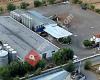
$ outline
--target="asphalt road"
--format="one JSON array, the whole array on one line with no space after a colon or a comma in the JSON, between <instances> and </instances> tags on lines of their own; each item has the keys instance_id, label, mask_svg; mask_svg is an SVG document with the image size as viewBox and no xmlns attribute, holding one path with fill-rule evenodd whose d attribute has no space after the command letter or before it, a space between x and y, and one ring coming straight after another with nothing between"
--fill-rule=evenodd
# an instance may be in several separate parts
<instances>
[{"instance_id":1,"label":"asphalt road","mask_svg":"<svg viewBox=\"0 0 100 80\"><path fill-rule=\"evenodd\" d=\"M46 7L42 7L34 9L35 10L41 13L46 16L51 16L55 14L59 14L67 12L65 13L70 14L72 14L74 17L72 22L72 26L69 28L68 29L69 31L73 33L72 41L72 45L68 46L70 45L62 46L55 43L57 46L62 47L69 47L73 49L76 55L80 57L81 58L89 56L94 54L94 52L93 54L94 50L88 50L83 48L82 45L82 41L86 39L90 39L90 36L91 38L93 34L96 33L100 32L100 25L99 27L100 21L100 15L94 12L87 10L86 11L81 9L80 7L73 5L65 4L62 4L58 5L54 5L52 6L50 5ZM92 27L94 28L91 28ZM76 35L78 36L75 36Z\"/></svg>"}]
</instances>

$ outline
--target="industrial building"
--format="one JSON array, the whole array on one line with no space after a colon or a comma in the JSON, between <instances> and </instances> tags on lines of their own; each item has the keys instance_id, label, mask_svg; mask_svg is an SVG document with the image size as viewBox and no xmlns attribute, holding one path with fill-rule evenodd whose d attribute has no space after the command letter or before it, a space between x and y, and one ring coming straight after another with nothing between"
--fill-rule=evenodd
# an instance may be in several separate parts
<instances>
[{"instance_id":1,"label":"industrial building","mask_svg":"<svg viewBox=\"0 0 100 80\"><path fill-rule=\"evenodd\" d=\"M72 35L73 34L69 32L62 28L58 26L56 22L46 17L35 11L31 11L17 10L13 10L15 11L11 11L10 16L1 16L0 19L1 20L0 25L1 29L5 30L2 32L1 30L1 36L3 33L4 37L0 36L2 40L3 41L4 41L9 44L15 49L16 49L17 53L17 58L22 60L23 62L24 60L29 61L30 64L33 64L34 61L34 63L33 67L41 58L42 57L47 58L52 57L52 54L55 54L53 53L57 51L61 48L59 48L53 44L36 33L37 32L41 32L44 31L51 35L52 36L58 39L58 38L67 37ZM34 32L30 29L33 29L35 32ZM38 57L37 59L35 56L35 55ZM32 59L32 63L31 60L29 59ZM31 54L31 58L30 57ZM35 61L36 59L36 63Z\"/></svg>"},{"instance_id":2,"label":"industrial building","mask_svg":"<svg viewBox=\"0 0 100 80\"><path fill-rule=\"evenodd\" d=\"M42 73L41 75L28 79L31 80L71 80L71 76L69 72L68 72L63 69L55 69L57 70L52 70L45 73Z\"/></svg>"},{"instance_id":3,"label":"industrial building","mask_svg":"<svg viewBox=\"0 0 100 80\"><path fill-rule=\"evenodd\" d=\"M59 26L58 26L56 22L50 19L35 11L28 11L23 13L19 13L19 12L15 10L16 11L12 11L11 13L13 17L13 15L18 14L21 16L22 24L24 24L24 25L32 30L34 30L36 32L41 32L45 31L46 32L55 38L59 39L57 38L67 37L72 35L72 33L71 33L68 31L67 31ZM12 13L16 13L14 14L12 14Z\"/></svg>"},{"instance_id":4,"label":"industrial building","mask_svg":"<svg viewBox=\"0 0 100 80\"><path fill-rule=\"evenodd\" d=\"M28 11L24 12L23 10L15 10L10 12L11 17L17 20L18 21L23 23L21 24L23 24L27 27L31 29L32 29L37 32L41 31L42 28L43 30L45 25L51 25L49 24L56 25L57 25L57 23L50 19L46 17L45 17L37 12L35 11ZM20 20L21 20L22 21L20 21Z\"/></svg>"},{"instance_id":5,"label":"industrial building","mask_svg":"<svg viewBox=\"0 0 100 80\"><path fill-rule=\"evenodd\" d=\"M1 30L0 31L0 35L3 35L1 36L0 36L0 40L7 43L13 47L15 50L16 48L17 53L17 57L22 60L24 61L25 60L25 56L30 53L31 50L35 50L40 56L43 56L45 53L46 57L46 58L51 57L52 57L52 54L57 51L58 51L59 48L51 43L47 40L42 37L36 33L32 31L23 25L12 18L8 16L1 16L0 19L1 20L0 25Z\"/></svg>"}]
</instances>

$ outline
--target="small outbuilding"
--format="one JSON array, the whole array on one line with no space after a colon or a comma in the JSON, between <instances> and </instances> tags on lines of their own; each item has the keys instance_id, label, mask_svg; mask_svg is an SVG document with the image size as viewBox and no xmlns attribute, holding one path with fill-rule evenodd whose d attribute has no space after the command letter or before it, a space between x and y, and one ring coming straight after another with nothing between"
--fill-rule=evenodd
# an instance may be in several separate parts
<instances>
[{"instance_id":1,"label":"small outbuilding","mask_svg":"<svg viewBox=\"0 0 100 80\"><path fill-rule=\"evenodd\" d=\"M46 25L44 31L51 35L52 36L57 39L70 36L73 34L68 31L56 25Z\"/></svg>"}]
</instances>

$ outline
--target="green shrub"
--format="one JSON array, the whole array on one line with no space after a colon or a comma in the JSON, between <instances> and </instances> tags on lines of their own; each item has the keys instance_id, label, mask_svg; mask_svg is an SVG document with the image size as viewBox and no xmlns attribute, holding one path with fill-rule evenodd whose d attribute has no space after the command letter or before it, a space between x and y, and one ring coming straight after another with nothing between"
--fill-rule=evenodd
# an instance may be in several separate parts
<instances>
[{"instance_id":1,"label":"green shrub","mask_svg":"<svg viewBox=\"0 0 100 80\"><path fill-rule=\"evenodd\" d=\"M73 72L75 70L75 66L73 62L71 61L69 61L67 65L66 64L65 69L69 72Z\"/></svg>"},{"instance_id":2,"label":"green shrub","mask_svg":"<svg viewBox=\"0 0 100 80\"><path fill-rule=\"evenodd\" d=\"M22 9L26 9L29 5L28 3L22 2L20 5L21 10Z\"/></svg>"},{"instance_id":3,"label":"green shrub","mask_svg":"<svg viewBox=\"0 0 100 80\"><path fill-rule=\"evenodd\" d=\"M34 2L34 6L37 7L41 6L42 4L42 2L37 0L35 1Z\"/></svg>"},{"instance_id":4,"label":"green shrub","mask_svg":"<svg viewBox=\"0 0 100 80\"><path fill-rule=\"evenodd\" d=\"M44 60L40 60L37 65L37 67L42 69L45 68L46 64L46 61Z\"/></svg>"},{"instance_id":5,"label":"green shrub","mask_svg":"<svg viewBox=\"0 0 100 80\"><path fill-rule=\"evenodd\" d=\"M48 0L49 4L54 4L56 0Z\"/></svg>"},{"instance_id":6,"label":"green shrub","mask_svg":"<svg viewBox=\"0 0 100 80\"><path fill-rule=\"evenodd\" d=\"M34 75L36 75L36 76L42 73L40 72L42 71L41 68L39 68L35 71Z\"/></svg>"},{"instance_id":7,"label":"green shrub","mask_svg":"<svg viewBox=\"0 0 100 80\"><path fill-rule=\"evenodd\" d=\"M100 14L100 9L95 9L96 12Z\"/></svg>"},{"instance_id":8,"label":"green shrub","mask_svg":"<svg viewBox=\"0 0 100 80\"><path fill-rule=\"evenodd\" d=\"M88 70L91 69L91 65L92 65L91 61L86 61L84 67L84 69Z\"/></svg>"},{"instance_id":9,"label":"green shrub","mask_svg":"<svg viewBox=\"0 0 100 80\"><path fill-rule=\"evenodd\" d=\"M82 9L87 9L89 5L86 3L82 3L81 6Z\"/></svg>"},{"instance_id":10,"label":"green shrub","mask_svg":"<svg viewBox=\"0 0 100 80\"><path fill-rule=\"evenodd\" d=\"M95 6L94 5L90 5L89 8L90 10L94 10L95 8Z\"/></svg>"},{"instance_id":11,"label":"green shrub","mask_svg":"<svg viewBox=\"0 0 100 80\"><path fill-rule=\"evenodd\" d=\"M67 38L60 38L57 40L61 43L66 44L70 44L71 42L71 37L68 36Z\"/></svg>"},{"instance_id":12,"label":"green shrub","mask_svg":"<svg viewBox=\"0 0 100 80\"><path fill-rule=\"evenodd\" d=\"M1 6L0 8L0 14L4 13L3 12L3 8Z\"/></svg>"},{"instance_id":13,"label":"green shrub","mask_svg":"<svg viewBox=\"0 0 100 80\"><path fill-rule=\"evenodd\" d=\"M12 76L10 73L8 68L6 67L1 67L0 70L0 79L5 80L11 79L11 75Z\"/></svg>"},{"instance_id":14,"label":"green shrub","mask_svg":"<svg viewBox=\"0 0 100 80\"><path fill-rule=\"evenodd\" d=\"M77 4L80 0L73 0L73 3Z\"/></svg>"},{"instance_id":15,"label":"green shrub","mask_svg":"<svg viewBox=\"0 0 100 80\"><path fill-rule=\"evenodd\" d=\"M16 9L16 6L14 4L10 3L7 5L7 9L8 11L12 11Z\"/></svg>"},{"instance_id":16,"label":"green shrub","mask_svg":"<svg viewBox=\"0 0 100 80\"><path fill-rule=\"evenodd\" d=\"M9 80L13 80L14 77L15 79L17 78L18 79L18 77L15 76L23 77L26 73L31 72L33 71L34 67L31 67L31 65L27 63L22 63L22 62L14 61L14 62L12 62L8 66L0 68L0 78L2 78L3 80L8 80L9 79ZM36 70L36 69L35 69ZM15 77L16 77L16 78Z\"/></svg>"},{"instance_id":17,"label":"green shrub","mask_svg":"<svg viewBox=\"0 0 100 80\"><path fill-rule=\"evenodd\" d=\"M53 54L53 61L56 62L54 63L58 65L63 64L69 61L69 60L73 60L74 53L73 50L72 50L69 48L64 48L57 51L57 52Z\"/></svg>"},{"instance_id":18,"label":"green shrub","mask_svg":"<svg viewBox=\"0 0 100 80\"><path fill-rule=\"evenodd\" d=\"M83 2L79 0L77 3L80 4L84 3Z\"/></svg>"},{"instance_id":19,"label":"green shrub","mask_svg":"<svg viewBox=\"0 0 100 80\"><path fill-rule=\"evenodd\" d=\"M94 43L95 45L95 42L93 41L88 40L84 40L83 43L85 47L89 48L93 46Z\"/></svg>"}]
</instances>

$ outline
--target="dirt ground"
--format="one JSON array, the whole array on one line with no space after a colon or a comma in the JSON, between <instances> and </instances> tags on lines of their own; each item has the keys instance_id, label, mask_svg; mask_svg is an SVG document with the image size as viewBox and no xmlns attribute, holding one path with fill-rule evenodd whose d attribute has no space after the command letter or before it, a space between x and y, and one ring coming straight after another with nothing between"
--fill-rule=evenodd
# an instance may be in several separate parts
<instances>
[{"instance_id":1,"label":"dirt ground","mask_svg":"<svg viewBox=\"0 0 100 80\"><path fill-rule=\"evenodd\" d=\"M34 7L34 5L32 0L23 0L25 1L21 0L23 1L13 2L13 4L15 4L18 8L20 5L20 3L25 2L30 4L29 8L30 8ZM7 10L7 4L9 3L2 3L1 5L0 3L0 7L2 7L5 13Z\"/></svg>"},{"instance_id":2,"label":"dirt ground","mask_svg":"<svg viewBox=\"0 0 100 80\"><path fill-rule=\"evenodd\" d=\"M92 4L94 5L96 9L100 9L100 3L94 3L96 4Z\"/></svg>"},{"instance_id":3,"label":"dirt ground","mask_svg":"<svg viewBox=\"0 0 100 80\"><path fill-rule=\"evenodd\" d=\"M100 9L100 0L81 0L85 3L89 3L94 5L96 9Z\"/></svg>"},{"instance_id":4,"label":"dirt ground","mask_svg":"<svg viewBox=\"0 0 100 80\"><path fill-rule=\"evenodd\" d=\"M100 2L100 0L82 0L83 2L90 3L96 3Z\"/></svg>"}]
</instances>

